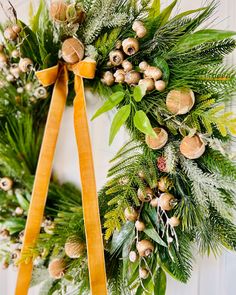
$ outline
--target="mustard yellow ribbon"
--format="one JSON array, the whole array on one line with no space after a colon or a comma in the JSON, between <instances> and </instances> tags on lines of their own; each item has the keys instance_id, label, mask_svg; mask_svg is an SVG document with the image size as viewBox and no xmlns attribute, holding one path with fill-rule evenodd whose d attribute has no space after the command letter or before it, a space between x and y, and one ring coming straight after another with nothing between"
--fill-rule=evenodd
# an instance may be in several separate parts
<instances>
[{"instance_id":1,"label":"mustard yellow ribbon","mask_svg":"<svg viewBox=\"0 0 236 295\"><path fill-rule=\"evenodd\" d=\"M76 64L68 67L64 64L61 64L36 73L39 80L45 87L55 83L50 107L46 125L41 149L38 163L26 226L24 240L19 268L15 295L27 295L31 279L33 267L33 261L24 261L24 255L28 253L35 245L39 234L45 207L50 179L54 154L61 121L66 102L68 90L68 68L74 72L75 76L75 88L76 96L74 100L74 123L75 133L78 149L82 189L82 196L84 220L87 245L87 250L90 280L91 294L96 295L107 295L105 263L103 243L95 178L92 153L86 110L86 105L84 91L83 78L94 79L96 67L96 62L86 59Z\"/></svg>"}]
</instances>

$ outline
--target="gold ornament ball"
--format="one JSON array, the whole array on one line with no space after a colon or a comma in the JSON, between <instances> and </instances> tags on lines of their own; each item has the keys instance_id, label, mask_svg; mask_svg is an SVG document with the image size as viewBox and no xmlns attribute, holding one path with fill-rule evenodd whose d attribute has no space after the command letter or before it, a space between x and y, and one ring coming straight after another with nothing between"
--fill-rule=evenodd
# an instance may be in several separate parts
<instances>
[{"instance_id":1,"label":"gold ornament ball","mask_svg":"<svg viewBox=\"0 0 236 295\"><path fill-rule=\"evenodd\" d=\"M84 254L86 247L84 243L79 239L75 237L70 237L72 238L68 238L65 244L65 252L67 256L73 259L79 258L80 257Z\"/></svg>"},{"instance_id":2,"label":"gold ornament ball","mask_svg":"<svg viewBox=\"0 0 236 295\"><path fill-rule=\"evenodd\" d=\"M139 82L141 78L141 76L139 72L133 71L129 71L131 72L126 73L125 78L125 82L130 85L137 85Z\"/></svg>"},{"instance_id":3,"label":"gold ornament ball","mask_svg":"<svg viewBox=\"0 0 236 295\"><path fill-rule=\"evenodd\" d=\"M151 135L146 135L145 140L148 147L154 150L157 150L163 148L166 144L168 140L168 133L162 128L155 127L153 129L157 136L156 138L149 136Z\"/></svg>"},{"instance_id":4,"label":"gold ornament ball","mask_svg":"<svg viewBox=\"0 0 236 295\"><path fill-rule=\"evenodd\" d=\"M162 92L166 89L166 82L162 80L159 80L155 82L155 87L157 91Z\"/></svg>"},{"instance_id":5,"label":"gold ornament ball","mask_svg":"<svg viewBox=\"0 0 236 295\"><path fill-rule=\"evenodd\" d=\"M133 66L131 62L127 60L125 60L122 62L122 66L125 72L130 72L133 68Z\"/></svg>"},{"instance_id":6,"label":"gold ornament ball","mask_svg":"<svg viewBox=\"0 0 236 295\"><path fill-rule=\"evenodd\" d=\"M21 27L17 24L15 24L12 26L12 30L17 34L19 34L21 31Z\"/></svg>"},{"instance_id":7,"label":"gold ornament ball","mask_svg":"<svg viewBox=\"0 0 236 295\"><path fill-rule=\"evenodd\" d=\"M179 218L178 218L175 216L171 217L168 221L168 222L172 227L176 227L179 226L180 222Z\"/></svg>"},{"instance_id":8,"label":"gold ornament ball","mask_svg":"<svg viewBox=\"0 0 236 295\"><path fill-rule=\"evenodd\" d=\"M102 79L101 78L102 83L108 86L112 86L114 84L115 80L113 73L109 71L108 71L106 72L105 72Z\"/></svg>"},{"instance_id":9,"label":"gold ornament ball","mask_svg":"<svg viewBox=\"0 0 236 295\"><path fill-rule=\"evenodd\" d=\"M53 259L49 264L48 269L50 277L56 279L60 279L64 276L65 272L66 266L64 259L56 258L57 259Z\"/></svg>"},{"instance_id":10,"label":"gold ornament ball","mask_svg":"<svg viewBox=\"0 0 236 295\"><path fill-rule=\"evenodd\" d=\"M172 203L175 199L175 198L172 194L168 193L163 193L162 195L161 193L160 199L159 197L158 203L162 210L167 211L169 211L173 209L173 205Z\"/></svg>"},{"instance_id":11,"label":"gold ornament ball","mask_svg":"<svg viewBox=\"0 0 236 295\"><path fill-rule=\"evenodd\" d=\"M135 251L131 251L129 254L129 260L133 263L137 261L138 257L137 253Z\"/></svg>"},{"instance_id":12,"label":"gold ornament ball","mask_svg":"<svg viewBox=\"0 0 236 295\"><path fill-rule=\"evenodd\" d=\"M133 55L139 51L139 43L137 39L135 38L129 38L125 39L122 43L123 51L124 51L126 55L130 56Z\"/></svg>"},{"instance_id":13,"label":"gold ornament ball","mask_svg":"<svg viewBox=\"0 0 236 295\"><path fill-rule=\"evenodd\" d=\"M139 277L142 279L147 279L149 275L149 271L145 268L140 268L139 271Z\"/></svg>"},{"instance_id":14,"label":"gold ornament ball","mask_svg":"<svg viewBox=\"0 0 236 295\"><path fill-rule=\"evenodd\" d=\"M127 221L136 221L138 217L138 213L135 209L131 207L132 208L126 208L124 212L125 217Z\"/></svg>"},{"instance_id":15,"label":"gold ornament ball","mask_svg":"<svg viewBox=\"0 0 236 295\"><path fill-rule=\"evenodd\" d=\"M53 20L59 22L65 22L67 19L67 14L66 16L67 10L67 5L63 2L65 1L52 1L51 5L50 6L50 15Z\"/></svg>"},{"instance_id":16,"label":"gold ornament ball","mask_svg":"<svg viewBox=\"0 0 236 295\"><path fill-rule=\"evenodd\" d=\"M155 198L151 200L150 205L154 208L158 207L158 198Z\"/></svg>"},{"instance_id":17,"label":"gold ornament ball","mask_svg":"<svg viewBox=\"0 0 236 295\"><path fill-rule=\"evenodd\" d=\"M4 191L10 191L8 190L12 189L13 185L13 180L8 177L4 177L0 179L0 189L2 189Z\"/></svg>"},{"instance_id":18,"label":"gold ornament ball","mask_svg":"<svg viewBox=\"0 0 236 295\"><path fill-rule=\"evenodd\" d=\"M139 188L137 193L138 197L141 202L149 202L151 201L153 197L153 193L152 189L147 187L146 189L145 187L145 192L142 192L144 191L140 188Z\"/></svg>"},{"instance_id":19,"label":"gold ornament ball","mask_svg":"<svg viewBox=\"0 0 236 295\"><path fill-rule=\"evenodd\" d=\"M137 220L135 223L135 227L137 230L137 231L141 232L145 230L146 226L145 226L144 222Z\"/></svg>"},{"instance_id":20,"label":"gold ornament ball","mask_svg":"<svg viewBox=\"0 0 236 295\"><path fill-rule=\"evenodd\" d=\"M113 50L115 51L111 51L109 55L109 59L112 64L112 65L117 66L121 65L124 60L124 56L122 52L119 50Z\"/></svg>"},{"instance_id":21,"label":"gold ornament ball","mask_svg":"<svg viewBox=\"0 0 236 295\"><path fill-rule=\"evenodd\" d=\"M142 61L139 65L139 67L141 72L145 72L149 66L149 65L146 61Z\"/></svg>"},{"instance_id":22,"label":"gold ornament ball","mask_svg":"<svg viewBox=\"0 0 236 295\"><path fill-rule=\"evenodd\" d=\"M4 32L4 36L7 40L11 41L15 41L17 38L17 33L11 28L13 27L9 27L5 29Z\"/></svg>"},{"instance_id":23,"label":"gold ornament ball","mask_svg":"<svg viewBox=\"0 0 236 295\"><path fill-rule=\"evenodd\" d=\"M138 242L136 246L140 257L146 257L150 256L153 252L154 251L154 247L152 243L148 240L142 240Z\"/></svg>"},{"instance_id":24,"label":"gold ornament ball","mask_svg":"<svg viewBox=\"0 0 236 295\"><path fill-rule=\"evenodd\" d=\"M181 89L179 90L172 90L168 93L166 101L166 105L168 110L173 114L178 115L182 115L187 113L191 110L195 103L195 97L194 92L190 89Z\"/></svg>"},{"instance_id":25,"label":"gold ornament ball","mask_svg":"<svg viewBox=\"0 0 236 295\"><path fill-rule=\"evenodd\" d=\"M33 67L33 63L31 59L27 58L21 58L19 64L19 69L24 73L31 71Z\"/></svg>"},{"instance_id":26,"label":"gold ornament ball","mask_svg":"<svg viewBox=\"0 0 236 295\"><path fill-rule=\"evenodd\" d=\"M202 140L198 135L195 135L191 137L187 136L182 139L180 146L180 151L186 158L191 159L197 159L201 157L204 154L205 150L205 144Z\"/></svg>"},{"instance_id":27,"label":"gold ornament ball","mask_svg":"<svg viewBox=\"0 0 236 295\"><path fill-rule=\"evenodd\" d=\"M146 69L144 73L146 77L147 77L151 78L156 81L157 80L158 80L162 77L163 73L162 72L159 68L152 66L148 66L148 68Z\"/></svg>"},{"instance_id":28,"label":"gold ornament ball","mask_svg":"<svg viewBox=\"0 0 236 295\"><path fill-rule=\"evenodd\" d=\"M81 41L73 37L65 40L62 45L62 57L64 60L66 62L70 64L74 64L82 60L84 56L84 46Z\"/></svg>"},{"instance_id":29,"label":"gold ornament ball","mask_svg":"<svg viewBox=\"0 0 236 295\"><path fill-rule=\"evenodd\" d=\"M151 91L154 90L155 87L153 79L149 78L143 78L145 79L141 79L139 82L139 85L145 85L147 90L147 91Z\"/></svg>"}]
</instances>

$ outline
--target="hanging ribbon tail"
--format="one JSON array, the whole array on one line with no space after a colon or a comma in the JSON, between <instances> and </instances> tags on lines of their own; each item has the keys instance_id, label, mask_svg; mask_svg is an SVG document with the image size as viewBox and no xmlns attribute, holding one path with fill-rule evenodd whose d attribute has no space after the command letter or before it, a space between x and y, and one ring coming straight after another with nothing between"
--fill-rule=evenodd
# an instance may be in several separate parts
<instances>
[{"instance_id":1,"label":"hanging ribbon tail","mask_svg":"<svg viewBox=\"0 0 236 295\"><path fill-rule=\"evenodd\" d=\"M66 66L60 65L37 73L38 77L44 86L48 86L56 82L54 88L45 130L37 167L33 189L26 226L24 239L20 262L15 295L27 295L30 284L33 269L32 250L35 246L40 230L45 207L50 180L53 160L60 126L65 107L68 89L68 74Z\"/></svg>"},{"instance_id":2,"label":"hanging ribbon tail","mask_svg":"<svg viewBox=\"0 0 236 295\"><path fill-rule=\"evenodd\" d=\"M76 96L74 102L74 125L76 138L78 149L80 169L82 189L82 194L83 212L87 245L87 251L90 281L91 295L107 295L106 276L104 250L101 226L99 211L98 199L95 178L91 145L86 110L83 80L81 76L88 78L93 78L95 71L94 64L87 63L86 72L83 71L83 65L80 67L79 72L73 71L80 75L75 77L75 86Z\"/></svg>"}]
</instances>

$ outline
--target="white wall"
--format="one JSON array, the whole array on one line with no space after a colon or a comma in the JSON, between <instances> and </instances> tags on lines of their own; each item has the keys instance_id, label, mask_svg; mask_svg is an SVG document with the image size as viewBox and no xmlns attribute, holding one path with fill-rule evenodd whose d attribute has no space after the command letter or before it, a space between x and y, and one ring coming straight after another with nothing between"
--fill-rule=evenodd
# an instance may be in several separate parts
<instances>
[{"instance_id":1,"label":"white wall","mask_svg":"<svg viewBox=\"0 0 236 295\"><path fill-rule=\"evenodd\" d=\"M236 253L224 252L222 256L216 260L214 257L207 258L203 258L196 256L194 267L193 275L188 285L185 285L168 278L168 282L167 295L236 295L236 289L235 279L236 273ZM61 180L69 180L79 184L79 175L78 170L77 155L72 123L73 112L72 108L68 108L65 113L58 144L54 165L56 171ZM124 141L126 137L124 130L120 132L119 136L110 149L108 146L108 135L111 118L105 115L97 119L90 124L94 155L96 173L98 188L104 184L109 160L118 148ZM234 18L236 11L236 4L235 0L220 0L219 13L216 18L216 23L218 28L236 30L236 24ZM0 271L0 295L13 295L16 273L10 269L9 271ZM89 118L100 105L99 99L89 94L87 96L87 106ZM15 0L11 2L14 3L18 11L19 17L27 20L27 9L29 1L19 1ZM205 1L198 0L192 1L186 0L182 0L178 8L180 10L193 9L205 3ZM236 55L232 55L229 59L229 63L236 62ZM37 289L30 290L30 295L38 295ZM166 5L172 1L163 1L163 5ZM0 12L1 20L3 14ZM32 1L37 4L37 0Z\"/></svg>"}]
</instances>

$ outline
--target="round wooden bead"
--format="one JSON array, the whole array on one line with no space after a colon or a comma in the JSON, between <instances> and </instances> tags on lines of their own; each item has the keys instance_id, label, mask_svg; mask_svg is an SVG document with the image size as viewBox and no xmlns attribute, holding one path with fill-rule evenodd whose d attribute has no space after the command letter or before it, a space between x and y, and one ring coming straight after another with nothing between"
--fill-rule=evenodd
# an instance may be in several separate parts
<instances>
[{"instance_id":1,"label":"round wooden bead","mask_svg":"<svg viewBox=\"0 0 236 295\"><path fill-rule=\"evenodd\" d=\"M139 43L137 39L133 38L128 38L126 39L122 42L123 52L124 50L125 54L130 56L133 55L139 51Z\"/></svg>"}]
</instances>

